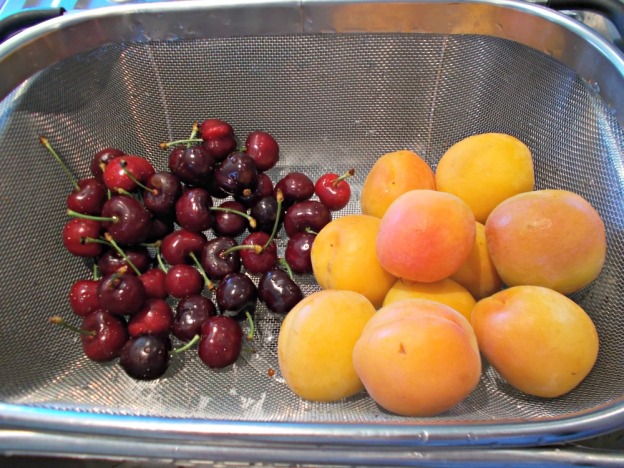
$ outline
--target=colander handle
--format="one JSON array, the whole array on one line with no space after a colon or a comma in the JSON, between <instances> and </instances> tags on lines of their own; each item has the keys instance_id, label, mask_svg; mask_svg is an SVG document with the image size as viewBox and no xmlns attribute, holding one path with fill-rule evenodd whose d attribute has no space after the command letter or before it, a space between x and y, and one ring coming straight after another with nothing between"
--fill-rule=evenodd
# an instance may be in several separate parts
<instances>
[{"instance_id":1,"label":"colander handle","mask_svg":"<svg viewBox=\"0 0 624 468\"><path fill-rule=\"evenodd\" d=\"M620 0L547 0L546 6L556 10L574 10L591 11L603 14L610 20L617 30L620 36L620 40L615 43L622 49L624 48L624 44L622 40L624 37L624 1Z\"/></svg>"},{"instance_id":2,"label":"colander handle","mask_svg":"<svg viewBox=\"0 0 624 468\"><path fill-rule=\"evenodd\" d=\"M0 42L4 41L13 35L26 28L56 17L60 16L65 13L66 9L58 7L60 8L30 9L25 9L23 10L8 16L0 21Z\"/></svg>"}]
</instances>

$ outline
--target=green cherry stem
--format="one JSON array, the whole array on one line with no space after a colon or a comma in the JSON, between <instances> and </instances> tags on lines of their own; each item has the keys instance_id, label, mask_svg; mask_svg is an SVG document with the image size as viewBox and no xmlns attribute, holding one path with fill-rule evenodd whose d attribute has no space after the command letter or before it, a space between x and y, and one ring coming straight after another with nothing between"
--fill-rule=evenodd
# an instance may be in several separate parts
<instances>
[{"instance_id":1,"label":"green cherry stem","mask_svg":"<svg viewBox=\"0 0 624 468\"><path fill-rule=\"evenodd\" d=\"M122 160L118 163L124 172L128 177L134 183L139 187L153 194L154 195L158 195L158 190L154 188L154 189L148 187L137 179L127 168L127 162L124 160ZM118 188L117 191L126 195L130 195L126 190Z\"/></svg>"},{"instance_id":2,"label":"green cherry stem","mask_svg":"<svg viewBox=\"0 0 624 468\"><path fill-rule=\"evenodd\" d=\"M242 250L254 250L256 254L261 254L264 250L263 246L256 244L240 244L229 248L223 251L219 254L221 258L225 258L232 252Z\"/></svg>"},{"instance_id":3,"label":"green cherry stem","mask_svg":"<svg viewBox=\"0 0 624 468\"><path fill-rule=\"evenodd\" d=\"M355 168L352 168L340 176L335 179L331 184L335 187L342 181L350 177L354 176L355 172Z\"/></svg>"},{"instance_id":4,"label":"green cherry stem","mask_svg":"<svg viewBox=\"0 0 624 468\"><path fill-rule=\"evenodd\" d=\"M49 318L49 323L60 326L78 334L89 336L95 336L97 332L93 331L83 330L83 329L76 327L66 322L62 317L58 316L54 316Z\"/></svg>"},{"instance_id":5,"label":"green cherry stem","mask_svg":"<svg viewBox=\"0 0 624 468\"><path fill-rule=\"evenodd\" d=\"M290 279L294 281L294 276L291 268L285 258L280 258L279 257L278 262L286 271Z\"/></svg>"},{"instance_id":6,"label":"green cherry stem","mask_svg":"<svg viewBox=\"0 0 624 468\"><path fill-rule=\"evenodd\" d=\"M80 190L80 187L74 176L68 167L65 163L60 157L51 145L48 140L45 136L39 136L39 141L55 158L70 180L70 181L76 190Z\"/></svg>"},{"instance_id":7,"label":"green cherry stem","mask_svg":"<svg viewBox=\"0 0 624 468\"><path fill-rule=\"evenodd\" d=\"M248 341L252 341L254 337L255 333L255 327L253 318L249 311L245 311L248 323L250 328L246 338L247 338Z\"/></svg>"},{"instance_id":8,"label":"green cherry stem","mask_svg":"<svg viewBox=\"0 0 624 468\"><path fill-rule=\"evenodd\" d=\"M173 350L172 349L172 354L178 354L183 352L186 351L194 346L200 339L200 335L198 334L199 335L195 335L192 339L182 346Z\"/></svg>"},{"instance_id":9,"label":"green cherry stem","mask_svg":"<svg viewBox=\"0 0 624 468\"><path fill-rule=\"evenodd\" d=\"M181 144L182 144L200 143L204 141L200 138L193 138L191 139L185 139L168 142L163 142L159 144L160 148L163 149L167 149L171 147L171 146L175 146Z\"/></svg>"},{"instance_id":10,"label":"green cherry stem","mask_svg":"<svg viewBox=\"0 0 624 468\"><path fill-rule=\"evenodd\" d=\"M314 234L312 235L316 235L319 233L315 231L308 227L307 227L303 230L307 233Z\"/></svg>"},{"instance_id":11,"label":"green cherry stem","mask_svg":"<svg viewBox=\"0 0 624 468\"><path fill-rule=\"evenodd\" d=\"M119 220L119 218L115 216L111 217L104 217L100 216L90 215L79 213L68 208L67 213L68 215L73 217L90 220L104 222L110 222L117 223Z\"/></svg>"},{"instance_id":12,"label":"green cherry stem","mask_svg":"<svg viewBox=\"0 0 624 468\"><path fill-rule=\"evenodd\" d=\"M256 227L257 223L255 219L250 215L246 213L232 208L227 208L218 206L214 206L209 208L212 211L219 211L231 213L239 215L244 218L248 220L249 225L252 229Z\"/></svg>"},{"instance_id":13,"label":"green cherry stem","mask_svg":"<svg viewBox=\"0 0 624 468\"><path fill-rule=\"evenodd\" d=\"M207 287L211 291L215 289L215 285L214 284L207 276L202 266L194 252L190 252L189 255L195 264L203 278Z\"/></svg>"},{"instance_id":14,"label":"green cherry stem","mask_svg":"<svg viewBox=\"0 0 624 468\"><path fill-rule=\"evenodd\" d=\"M190 147L192 143L191 141L195 139L199 130L198 123L196 122L194 122L192 127L192 131L190 136L189 139L190 140L187 144L187 148L191 148Z\"/></svg>"},{"instance_id":15,"label":"green cherry stem","mask_svg":"<svg viewBox=\"0 0 624 468\"><path fill-rule=\"evenodd\" d=\"M273 240L277 233L278 228L281 215L281 209L284 198L283 193L279 187L276 192L277 209L276 210L277 214L271 234L264 246L263 249L267 248Z\"/></svg>"},{"instance_id":16,"label":"green cherry stem","mask_svg":"<svg viewBox=\"0 0 624 468\"><path fill-rule=\"evenodd\" d=\"M88 237L84 238L84 243L97 243L101 244L106 245L113 248L126 262L131 269L135 272L137 276L142 275L140 271L134 264L131 260L125 253L121 247L117 244L109 233L104 233L104 239L94 238Z\"/></svg>"}]
</instances>

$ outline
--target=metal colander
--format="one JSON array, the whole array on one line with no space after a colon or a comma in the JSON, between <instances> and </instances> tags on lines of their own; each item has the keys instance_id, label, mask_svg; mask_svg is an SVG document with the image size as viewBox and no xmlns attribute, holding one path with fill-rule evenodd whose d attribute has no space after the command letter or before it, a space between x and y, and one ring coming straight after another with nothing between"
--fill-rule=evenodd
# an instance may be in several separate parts
<instances>
[{"instance_id":1,"label":"metal colander","mask_svg":"<svg viewBox=\"0 0 624 468\"><path fill-rule=\"evenodd\" d=\"M608 92L623 76L587 78L556 56L557 45L541 50L504 36L507 15L522 15L526 29L546 24L567 31L568 20L528 5L474 3L470 12L485 21L494 11L498 34L478 33L473 24L464 35L455 23L429 31L383 30L369 13L392 5L346 3L348 7L366 6L362 15L348 16L347 26L324 29L328 8L339 18L338 10L319 1L322 22L310 3L300 33L293 33L288 22L273 31L254 27L272 3L212 8L185 4L127 9L72 17L67 28L40 28L41 49L52 50L51 32L69 35L57 60L27 66L40 67L23 81L3 85L12 90L0 103L1 202L0 295L0 425L44 432L127 436L202 442L221 439L308 443L404 446L533 445L578 438L612 429L622 423L624 384L623 266L624 260L624 135L619 116L623 111ZM533 153L538 188L570 189L586 198L600 213L607 228L608 258L599 279L572 297L590 314L597 327L602 345L596 367L582 384L566 396L550 400L526 396L510 387L486 363L480 384L468 398L448 412L433 418L402 418L384 411L363 393L336 403L303 402L288 389L279 372L275 348L281 319L259 306L254 351L247 350L232 367L218 371L207 369L192 351L175 358L165 377L148 383L130 379L116 362L102 365L84 358L78 339L48 324L47 317L57 314L79 323L69 310L67 294L71 282L91 274L91 264L65 252L59 235L67 217L63 206L70 187L65 174L37 140L43 133L77 176L87 176L91 155L108 145L149 158L156 168L166 168L168 152L159 148L159 142L186 137L193 122L215 116L229 121L240 139L256 128L270 131L280 143L281 161L269 173L275 181L288 172L300 169L314 179L325 172L355 168L353 201L336 216L359 212L359 193L367 172L380 154L404 148L414 150L433 166L450 145L474 133L505 132L523 140ZM401 8L433 8L451 18L464 17L444 3L400 3ZM232 17L251 25L246 29L224 34ZM620 56L585 30L581 31L609 52L593 62ZM306 294L318 289L311 277L298 278ZM196 27L203 20L220 27L202 35ZM257 22L242 14L244 6L259 13ZM84 33L84 44L77 46L70 39ZM30 38L18 45L35 50ZM119 41L103 40L109 34L119 34ZM278 247L286 245L283 232Z\"/></svg>"}]
</instances>

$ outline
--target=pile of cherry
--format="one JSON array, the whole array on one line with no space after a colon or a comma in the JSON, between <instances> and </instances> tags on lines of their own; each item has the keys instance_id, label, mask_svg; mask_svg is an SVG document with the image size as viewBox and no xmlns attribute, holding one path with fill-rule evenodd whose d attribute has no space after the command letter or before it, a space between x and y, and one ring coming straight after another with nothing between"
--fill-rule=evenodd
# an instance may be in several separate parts
<instances>
[{"instance_id":1,"label":"pile of cherry","mask_svg":"<svg viewBox=\"0 0 624 468\"><path fill-rule=\"evenodd\" d=\"M341 175L326 173L314 182L304 173L291 171L274 184L267 172L279 161L279 145L273 136L263 130L249 133L243 147L239 149L232 125L218 119L207 119L199 125L195 124L188 139L159 144L161 148L169 151L167 170L156 170L147 159L112 148L105 148L94 155L90 167L92 177L76 180L45 136L39 139L70 176L74 189L67 198L67 212L70 218L63 229L63 244L71 254L93 260L93 276L75 281L70 287L69 301L72 312L83 320L80 326L75 326L57 315L49 320L80 334L84 354L93 361L109 361L117 359L127 374L136 379L155 379L166 373L173 355L195 348L200 360L211 368L221 368L235 363L246 343L254 340L254 318L258 301L263 302L271 313L284 316L304 297L295 276L311 273L310 249L316 235L332 218L332 213L346 206L351 194L347 178L354 170ZM276 240L282 231L288 236L283 257L279 257Z\"/></svg>"}]
</instances>

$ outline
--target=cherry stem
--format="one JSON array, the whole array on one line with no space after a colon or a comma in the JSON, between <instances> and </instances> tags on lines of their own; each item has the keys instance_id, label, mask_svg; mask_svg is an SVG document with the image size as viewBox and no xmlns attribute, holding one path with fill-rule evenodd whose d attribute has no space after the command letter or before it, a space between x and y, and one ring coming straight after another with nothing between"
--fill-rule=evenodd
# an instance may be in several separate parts
<instances>
[{"instance_id":1,"label":"cherry stem","mask_svg":"<svg viewBox=\"0 0 624 468\"><path fill-rule=\"evenodd\" d=\"M285 258L279 258L278 260L279 264L283 266L283 267L286 271L290 279L294 281L294 276L291 268Z\"/></svg>"},{"instance_id":2,"label":"cherry stem","mask_svg":"<svg viewBox=\"0 0 624 468\"><path fill-rule=\"evenodd\" d=\"M131 269L140 277L141 273L126 254L112 238L108 232L104 234L105 239L94 238L88 237L83 238L83 243L97 243L101 244L106 245L113 248L126 262Z\"/></svg>"},{"instance_id":3,"label":"cherry stem","mask_svg":"<svg viewBox=\"0 0 624 468\"><path fill-rule=\"evenodd\" d=\"M209 208L211 210L216 211L220 211L224 212L233 213L241 216L248 220L250 228L254 228L258 225L257 224L256 220L250 215L244 212L231 208L222 207L218 206L214 206Z\"/></svg>"},{"instance_id":4,"label":"cherry stem","mask_svg":"<svg viewBox=\"0 0 624 468\"><path fill-rule=\"evenodd\" d=\"M104 233L104 237L110 244L122 257L138 276L142 275L140 271L136 266L126 254L119 246L110 234L109 232Z\"/></svg>"},{"instance_id":5,"label":"cherry stem","mask_svg":"<svg viewBox=\"0 0 624 468\"><path fill-rule=\"evenodd\" d=\"M194 262L205 282L205 283L209 290L213 290L215 287L214 283L208 278L202 266L194 252L190 252L189 255Z\"/></svg>"},{"instance_id":6,"label":"cherry stem","mask_svg":"<svg viewBox=\"0 0 624 468\"><path fill-rule=\"evenodd\" d=\"M331 184L335 187L342 181L348 178L353 176L355 174L355 170L356 169L352 168L350 170L335 179Z\"/></svg>"},{"instance_id":7,"label":"cherry stem","mask_svg":"<svg viewBox=\"0 0 624 468\"><path fill-rule=\"evenodd\" d=\"M181 144L200 143L204 141L200 138L194 138L190 139L187 139L179 140L168 142L163 142L159 144L160 148L163 149L167 149L173 146Z\"/></svg>"},{"instance_id":8,"label":"cherry stem","mask_svg":"<svg viewBox=\"0 0 624 468\"><path fill-rule=\"evenodd\" d=\"M283 192L278 188L276 192L277 209L276 210L276 217L272 231L270 236L263 248L266 249L270 244L273 240L276 235L278 230L281 212L282 203L284 199Z\"/></svg>"},{"instance_id":9,"label":"cherry stem","mask_svg":"<svg viewBox=\"0 0 624 468\"><path fill-rule=\"evenodd\" d=\"M247 338L248 341L252 341L254 337L255 331L255 327L253 318L249 311L245 311L248 323L250 328L246 338Z\"/></svg>"},{"instance_id":10,"label":"cherry stem","mask_svg":"<svg viewBox=\"0 0 624 468\"><path fill-rule=\"evenodd\" d=\"M172 350L172 354L178 354L186 351L194 346L200 339L200 334L196 334L192 339L182 346L178 348Z\"/></svg>"},{"instance_id":11,"label":"cherry stem","mask_svg":"<svg viewBox=\"0 0 624 468\"><path fill-rule=\"evenodd\" d=\"M96 336L97 333L94 331L90 331L79 328L72 325L66 322L62 317L58 316L54 316L49 318L49 323L60 326L73 332L83 335L92 336Z\"/></svg>"},{"instance_id":12,"label":"cherry stem","mask_svg":"<svg viewBox=\"0 0 624 468\"><path fill-rule=\"evenodd\" d=\"M154 188L154 189L148 187L137 179L127 168L127 161L121 160L119 163L120 166L129 179L139 187L153 194L154 195L158 195L158 191ZM120 193L128 195L129 193L123 189L119 188L116 190Z\"/></svg>"},{"instance_id":13,"label":"cherry stem","mask_svg":"<svg viewBox=\"0 0 624 468\"><path fill-rule=\"evenodd\" d=\"M62 168L66 173L75 189L79 191L80 187L74 176L68 167L65 163L60 157L51 145L48 140L45 136L39 136L39 140L42 145L53 155Z\"/></svg>"},{"instance_id":14,"label":"cherry stem","mask_svg":"<svg viewBox=\"0 0 624 468\"><path fill-rule=\"evenodd\" d=\"M160 251L160 247L157 248L156 256L159 267L163 272L167 273L168 270L162 259L161 253Z\"/></svg>"},{"instance_id":15,"label":"cherry stem","mask_svg":"<svg viewBox=\"0 0 624 468\"><path fill-rule=\"evenodd\" d=\"M119 220L119 218L115 216L111 217L105 217L85 214L81 213L68 209L67 212L68 215L73 217L90 220L104 222L110 222L117 223Z\"/></svg>"},{"instance_id":16,"label":"cherry stem","mask_svg":"<svg viewBox=\"0 0 624 468\"><path fill-rule=\"evenodd\" d=\"M92 276L93 280L99 280L99 272L98 268L97 263L94 262L93 264L92 271ZM86 237L85 240L86 242Z\"/></svg>"},{"instance_id":17,"label":"cherry stem","mask_svg":"<svg viewBox=\"0 0 624 468\"><path fill-rule=\"evenodd\" d=\"M196 122L194 122L192 127L192 131L189 140L192 140L195 139L197 134L199 130L198 123ZM191 142L189 141L187 144L187 148L190 148L191 144Z\"/></svg>"},{"instance_id":18,"label":"cherry stem","mask_svg":"<svg viewBox=\"0 0 624 468\"><path fill-rule=\"evenodd\" d=\"M241 244L229 248L223 251L219 254L221 258L225 258L231 253L235 251L242 250L254 250L257 255L261 254L264 250L263 246L256 244Z\"/></svg>"},{"instance_id":19,"label":"cherry stem","mask_svg":"<svg viewBox=\"0 0 624 468\"><path fill-rule=\"evenodd\" d=\"M318 235L318 232L315 231L308 227L307 226L304 230L304 232L315 235Z\"/></svg>"}]
</instances>

